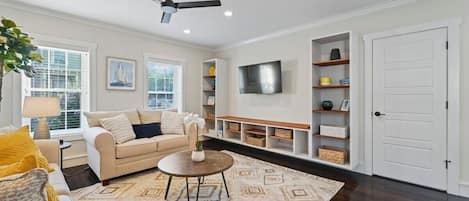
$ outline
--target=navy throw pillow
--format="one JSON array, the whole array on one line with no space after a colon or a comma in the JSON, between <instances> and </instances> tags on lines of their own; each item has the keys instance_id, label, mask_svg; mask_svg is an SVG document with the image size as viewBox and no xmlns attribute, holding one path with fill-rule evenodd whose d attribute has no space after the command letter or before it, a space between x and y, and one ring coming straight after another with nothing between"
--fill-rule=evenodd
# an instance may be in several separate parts
<instances>
[{"instance_id":1,"label":"navy throw pillow","mask_svg":"<svg viewBox=\"0 0 469 201\"><path fill-rule=\"evenodd\" d=\"M161 123L152 123L148 124L144 124L132 125L134 132L136 135L136 139L145 138L150 138L155 136L162 135L161 128Z\"/></svg>"}]
</instances>

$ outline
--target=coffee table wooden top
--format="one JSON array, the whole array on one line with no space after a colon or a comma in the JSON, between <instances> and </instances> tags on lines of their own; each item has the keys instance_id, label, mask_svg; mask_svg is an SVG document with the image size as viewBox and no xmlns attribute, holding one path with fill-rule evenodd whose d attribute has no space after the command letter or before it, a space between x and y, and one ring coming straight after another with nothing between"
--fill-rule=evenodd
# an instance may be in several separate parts
<instances>
[{"instance_id":1,"label":"coffee table wooden top","mask_svg":"<svg viewBox=\"0 0 469 201\"><path fill-rule=\"evenodd\" d=\"M234 162L233 158L229 155L225 153L217 151L207 150L205 152L205 160L201 162L196 162L192 161L191 156L192 152L190 151L174 153L165 157L159 161L158 166L159 170L164 173L168 175L180 177L196 177L207 176L219 173L224 171L232 167Z\"/></svg>"}]
</instances>

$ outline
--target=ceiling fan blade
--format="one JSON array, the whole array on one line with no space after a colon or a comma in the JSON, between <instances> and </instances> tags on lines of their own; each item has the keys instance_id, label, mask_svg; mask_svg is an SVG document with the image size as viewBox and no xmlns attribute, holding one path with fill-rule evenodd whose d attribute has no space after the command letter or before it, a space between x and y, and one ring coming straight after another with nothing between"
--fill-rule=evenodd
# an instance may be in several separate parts
<instances>
[{"instance_id":1,"label":"ceiling fan blade","mask_svg":"<svg viewBox=\"0 0 469 201\"><path fill-rule=\"evenodd\" d=\"M171 14L169 13L164 12L161 19L161 23L169 24L169 23L171 19Z\"/></svg>"},{"instance_id":2,"label":"ceiling fan blade","mask_svg":"<svg viewBox=\"0 0 469 201\"><path fill-rule=\"evenodd\" d=\"M192 2L188 2L174 3L176 4L176 8L180 9L193 8L208 7L221 6L221 1L219 0L215 0L213 1L202 1Z\"/></svg>"}]
</instances>

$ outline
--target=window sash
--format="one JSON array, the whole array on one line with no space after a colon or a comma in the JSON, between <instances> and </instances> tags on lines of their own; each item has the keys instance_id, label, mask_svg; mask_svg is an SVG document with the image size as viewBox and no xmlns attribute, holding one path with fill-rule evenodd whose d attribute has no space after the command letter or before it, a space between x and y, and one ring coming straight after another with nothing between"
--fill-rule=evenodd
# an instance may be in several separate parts
<instances>
[{"instance_id":1,"label":"window sash","mask_svg":"<svg viewBox=\"0 0 469 201\"><path fill-rule=\"evenodd\" d=\"M181 81L182 73L182 66L179 62L159 59L151 58L147 58L145 63L146 67L146 83L145 85L146 89L145 102L145 107L153 110L172 109L181 109L182 95L182 85ZM172 95L172 107L162 107L154 106L150 100L150 95L156 96L156 101L164 99L158 99L158 95L165 95L166 99L168 95ZM173 68L172 72L172 77L168 79L168 72L164 72L159 75L151 74L155 71L154 67L159 68ZM168 92L168 80L172 80L172 90ZM163 86L159 86L159 81L163 82ZM154 83L154 86L150 87L150 83ZM150 89L153 88L154 90ZM149 80L152 79L152 81ZM169 100L165 99L163 100Z\"/></svg>"},{"instance_id":2,"label":"window sash","mask_svg":"<svg viewBox=\"0 0 469 201\"><path fill-rule=\"evenodd\" d=\"M64 115L63 127L66 129L58 129L49 131L54 135L58 135L68 133L76 133L81 132L83 127L86 125L86 121L83 112L89 110L88 81L89 57L89 52L71 50L40 46L38 50L47 50L47 65L38 64L42 66L36 68L43 70L47 73L47 86L41 88L32 86L33 79L28 78L23 75L22 81L23 91L23 100L25 96L31 96L33 92L54 93L64 93L64 104L62 109L61 107L61 116ZM51 79L51 71L54 71L54 63L51 55L54 51L63 52L65 61L64 60L63 68L57 70L63 71L64 74L58 76L62 76L64 80L63 87L55 88L51 84L54 80ZM79 98L79 109L69 108L69 95L74 93L80 93ZM76 88L68 88L74 86L69 86L69 76L75 73L80 72L79 79L81 80L76 80L76 84L80 86ZM80 69L74 68L79 66L71 66L70 59L78 59L68 57L73 54L79 55L80 61ZM70 118L74 117L72 113L80 113L80 122L69 122ZM31 125L32 121L32 118L22 118L23 125ZM68 123L79 123L80 128L72 128L74 127ZM62 124L58 124L57 126L62 126Z\"/></svg>"}]
</instances>

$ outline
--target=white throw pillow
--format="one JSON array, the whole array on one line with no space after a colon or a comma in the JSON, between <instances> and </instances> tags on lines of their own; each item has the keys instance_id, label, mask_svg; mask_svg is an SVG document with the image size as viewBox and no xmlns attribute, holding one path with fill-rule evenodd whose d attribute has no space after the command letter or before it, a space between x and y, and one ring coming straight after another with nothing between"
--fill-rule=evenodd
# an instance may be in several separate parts
<instances>
[{"instance_id":1,"label":"white throw pillow","mask_svg":"<svg viewBox=\"0 0 469 201\"><path fill-rule=\"evenodd\" d=\"M129 120L124 113L114 117L101 119L99 121L104 129L108 130L114 138L115 143L117 144L121 144L128 141L135 139L136 136L133 130L132 125Z\"/></svg>"},{"instance_id":2,"label":"white throw pillow","mask_svg":"<svg viewBox=\"0 0 469 201\"><path fill-rule=\"evenodd\" d=\"M184 135L184 117L187 115L183 113L179 113L168 111L164 111L162 112L161 121L161 130L163 134L171 134Z\"/></svg>"}]
</instances>

